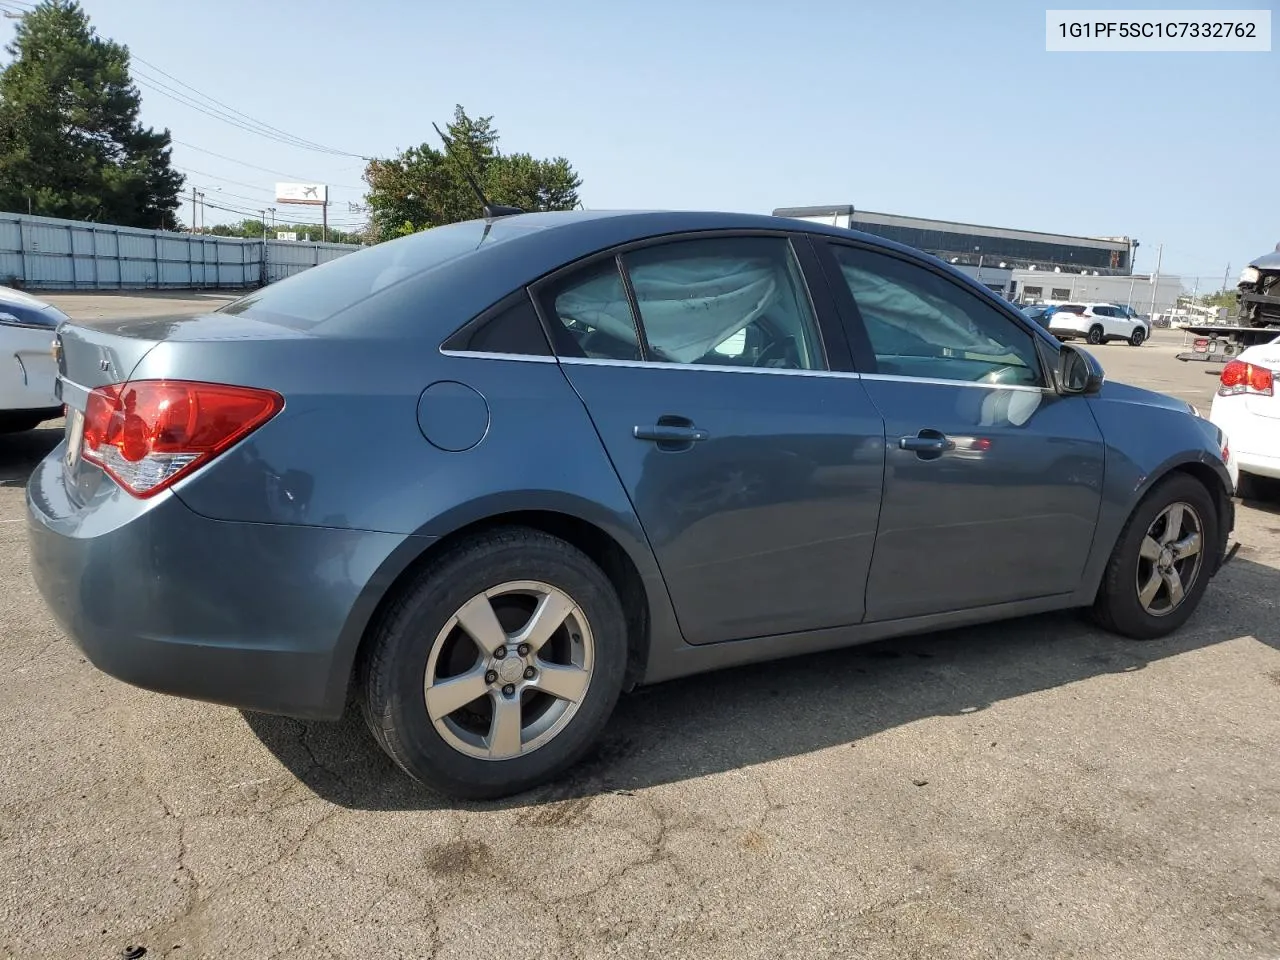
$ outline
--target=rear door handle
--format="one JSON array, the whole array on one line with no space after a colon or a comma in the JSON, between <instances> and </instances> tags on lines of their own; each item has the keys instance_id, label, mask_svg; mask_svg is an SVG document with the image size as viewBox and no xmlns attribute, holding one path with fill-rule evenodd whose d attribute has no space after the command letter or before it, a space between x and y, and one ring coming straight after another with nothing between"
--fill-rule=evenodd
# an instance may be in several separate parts
<instances>
[{"instance_id":1,"label":"rear door handle","mask_svg":"<svg viewBox=\"0 0 1280 960\"><path fill-rule=\"evenodd\" d=\"M637 425L633 427L633 434L636 439L654 441L661 443L686 443L709 439L708 431L691 426L664 424L657 424L649 426L643 426Z\"/></svg>"}]
</instances>

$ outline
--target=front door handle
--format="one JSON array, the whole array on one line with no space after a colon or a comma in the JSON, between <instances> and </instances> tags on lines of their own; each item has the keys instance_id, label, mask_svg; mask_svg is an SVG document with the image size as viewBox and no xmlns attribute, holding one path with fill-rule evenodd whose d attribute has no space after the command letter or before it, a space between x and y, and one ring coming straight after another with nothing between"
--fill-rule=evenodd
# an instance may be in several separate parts
<instances>
[{"instance_id":1,"label":"front door handle","mask_svg":"<svg viewBox=\"0 0 1280 960\"><path fill-rule=\"evenodd\" d=\"M636 439L654 441L661 443L676 443L680 444L709 439L708 431L688 425L664 424L661 423L649 426L633 426L633 434Z\"/></svg>"},{"instance_id":2,"label":"front door handle","mask_svg":"<svg viewBox=\"0 0 1280 960\"><path fill-rule=\"evenodd\" d=\"M900 437L899 442L900 449L914 452L923 459L930 459L936 457L949 450L954 449L955 443L939 431L928 429L921 429L917 435Z\"/></svg>"}]
</instances>

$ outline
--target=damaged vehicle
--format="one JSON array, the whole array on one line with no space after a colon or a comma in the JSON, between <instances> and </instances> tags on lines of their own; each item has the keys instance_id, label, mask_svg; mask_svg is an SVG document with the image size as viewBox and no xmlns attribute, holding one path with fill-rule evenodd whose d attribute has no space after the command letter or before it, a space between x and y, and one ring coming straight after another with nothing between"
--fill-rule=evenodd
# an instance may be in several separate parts
<instances>
[{"instance_id":1,"label":"damaged vehicle","mask_svg":"<svg viewBox=\"0 0 1280 960\"><path fill-rule=\"evenodd\" d=\"M1241 326L1262 327L1276 327L1280 335L1280 242L1275 250L1254 260L1242 271L1238 285L1236 322Z\"/></svg>"},{"instance_id":2,"label":"damaged vehicle","mask_svg":"<svg viewBox=\"0 0 1280 960\"><path fill-rule=\"evenodd\" d=\"M1280 242L1273 251L1254 260L1242 272L1238 283L1235 314L1220 322L1186 324L1182 328L1194 336L1189 349L1176 354L1176 359L1183 361L1229 363L1251 348L1275 341L1280 335Z\"/></svg>"}]
</instances>

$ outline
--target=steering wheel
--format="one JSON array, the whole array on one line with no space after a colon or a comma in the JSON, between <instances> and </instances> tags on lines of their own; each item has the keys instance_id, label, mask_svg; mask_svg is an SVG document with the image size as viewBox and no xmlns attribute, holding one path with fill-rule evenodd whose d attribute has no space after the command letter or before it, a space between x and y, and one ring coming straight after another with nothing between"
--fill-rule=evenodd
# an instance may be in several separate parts
<instances>
[{"instance_id":1,"label":"steering wheel","mask_svg":"<svg viewBox=\"0 0 1280 960\"><path fill-rule=\"evenodd\" d=\"M772 341L756 359L753 365L757 367L770 366L770 361L776 358L784 361L783 366L790 368L800 368L798 348L794 336L789 336Z\"/></svg>"}]
</instances>

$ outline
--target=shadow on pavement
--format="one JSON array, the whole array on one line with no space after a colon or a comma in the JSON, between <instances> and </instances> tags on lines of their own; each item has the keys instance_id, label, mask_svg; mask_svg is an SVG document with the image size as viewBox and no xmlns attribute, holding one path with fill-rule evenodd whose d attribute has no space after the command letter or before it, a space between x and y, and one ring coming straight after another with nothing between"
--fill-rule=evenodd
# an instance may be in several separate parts
<instances>
[{"instance_id":1,"label":"shadow on pavement","mask_svg":"<svg viewBox=\"0 0 1280 960\"><path fill-rule=\"evenodd\" d=\"M1280 596L1280 570L1247 559L1252 549L1245 548L1216 576L1193 619L1171 638L1140 643L1100 632L1074 613L1054 614L908 638L696 676L639 690L623 697L597 749L558 783L495 803L459 803L442 798L410 781L374 744L355 709L339 724L309 723L258 714L243 714L252 730L290 771L324 799L347 808L385 810L451 807L480 810L531 805L684 780L847 744L923 718L981 711L992 704L1106 674L1140 670L1152 663L1248 635L1280 651L1280 626L1271 607L1249 599Z\"/></svg>"},{"instance_id":2,"label":"shadow on pavement","mask_svg":"<svg viewBox=\"0 0 1280 960\"><path fill-rule=\"evenodd\" d=\"M0 487L25 487L32 472L39 463L63 439L64 423L62 418L45 422L33 430L11 433L0 433Z\"/></svg>"},{"instance_id":3,"label":"shadow on pavement","mask_svg":"<svg viewBox=\"0 0 1280 960\"><path fill-rule=\"evenodd\" d=\"M1244 488L1248 496L1240 498L1240 503L1253 509L1275 516L1280 516L1280 479L1264 477L1251 477L1248 487ZM1271 533L1280 532L1272 528Z\"/></svg>"}]
</instances>

